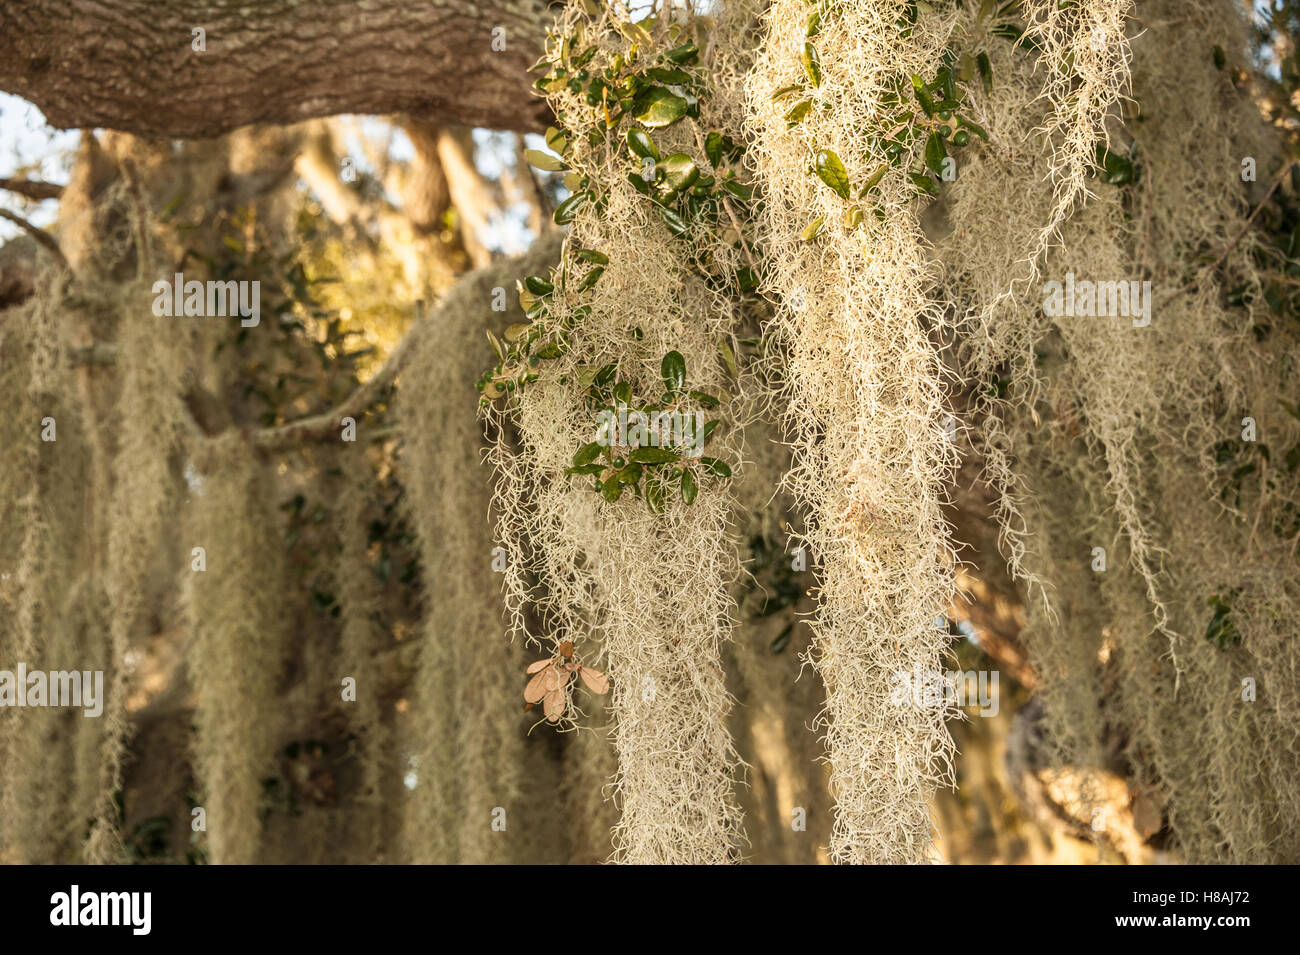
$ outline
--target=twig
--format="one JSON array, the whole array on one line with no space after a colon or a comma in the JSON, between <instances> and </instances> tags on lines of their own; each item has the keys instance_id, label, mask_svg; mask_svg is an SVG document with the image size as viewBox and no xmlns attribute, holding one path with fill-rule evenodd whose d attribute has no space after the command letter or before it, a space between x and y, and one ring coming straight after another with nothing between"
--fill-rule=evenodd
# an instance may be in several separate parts
<instances>
[{"instance_id":1,"label":"twig","mask_svg":"<svg viewBox=\"0 0 1300 955\"><path fill-rule=\"evenodd\" d=\"M7 210L0 209L0 216L13 222L25 231L38 243L51 253L65 269L71 270L68 261L55 240L44 230L34 225L22 217Z\"/></svg>"}]
</instances>

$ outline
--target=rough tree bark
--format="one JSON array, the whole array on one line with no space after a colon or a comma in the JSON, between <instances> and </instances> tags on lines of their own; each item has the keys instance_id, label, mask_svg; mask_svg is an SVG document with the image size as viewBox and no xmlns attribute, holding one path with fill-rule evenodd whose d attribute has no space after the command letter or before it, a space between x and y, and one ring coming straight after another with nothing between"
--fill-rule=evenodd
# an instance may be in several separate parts
<instances>
[{"instance_id":1,"label":"rough tree bark","mask_svg":"<svg viewBox=\"0 0 1300 955\"><path fill-rule=\"evenodd\" d=\"M34 102L55 127L105 127L158 138L206 138L252 123L286 123L342 113L378 114L400 112L451 123L521 131L540 130L546 126L547 107L530 93L528 68L539 56L550 16L548 0L253 0L243 2L166 0L0 0L0 89ZM206 52L193 50L195 28L204 29Z\"/></svg>"}]
</instances>

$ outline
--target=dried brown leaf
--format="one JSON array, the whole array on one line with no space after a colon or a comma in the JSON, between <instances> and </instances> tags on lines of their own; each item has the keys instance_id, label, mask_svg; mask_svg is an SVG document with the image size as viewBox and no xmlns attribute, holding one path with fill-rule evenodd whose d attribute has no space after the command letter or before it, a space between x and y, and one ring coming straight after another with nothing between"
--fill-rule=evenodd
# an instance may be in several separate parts
<instances>
[{"instance_id":1,"label":"dried brown leaf","mask_svg":"<svg viewBox=\"0 0 1300 955\"><path fill-rule=\"evenodd\" d=\"M601 671L582 665L578 670L579 677L591 692L600 695L608 693L610 687L608 679Z\"/></svg>"},{"instance_id":2,"label":"dried brown leaf","mask_svg":"<svg viewBox=\"0 0 1300 955\"><path fill-rule=\"evenodd\" d=\"M524 691L524 700L529 703L539 703L548 691L552 689L550 677L554 674L553 670L547 669L535 675L528 683Z\"/></svg>"},{"instance_id":3,"label":"dried brown leaf","mask_svg":"<svg viewBox=\"0 0 1300 955\"><path fill-rule=\"evenodd\" d=\"M566 704L566 697L563 687L557 686L545 694L544 711L547 721L556 722L563 716Z\"/></svg>"}]
</instances>

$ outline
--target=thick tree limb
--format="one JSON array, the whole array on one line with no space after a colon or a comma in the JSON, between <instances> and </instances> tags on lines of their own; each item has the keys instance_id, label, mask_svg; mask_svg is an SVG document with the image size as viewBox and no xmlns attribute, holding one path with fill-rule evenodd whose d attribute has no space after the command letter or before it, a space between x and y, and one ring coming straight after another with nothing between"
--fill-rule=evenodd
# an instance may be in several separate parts
<instances>
[{"instance_id":1,"label":"thick tree limb","mask_svg":"<svg viewBox=\"0 0 1300 955\"><path fill-rule=\"evenodd\" d=\"M540 55L549 17L546 0L339 0L248 0L240 4L175 0L4 0L0 5L0 90L20 95L40 108L51 125L64 128L104 127L159 138L206 138L252 123L289 123L333 114L405 112L450 123L525 131L542 130L548 113L542 101L531 95L528 68ZM199 27L206 50L194 50Z\"/></svg>"}]
</instances>

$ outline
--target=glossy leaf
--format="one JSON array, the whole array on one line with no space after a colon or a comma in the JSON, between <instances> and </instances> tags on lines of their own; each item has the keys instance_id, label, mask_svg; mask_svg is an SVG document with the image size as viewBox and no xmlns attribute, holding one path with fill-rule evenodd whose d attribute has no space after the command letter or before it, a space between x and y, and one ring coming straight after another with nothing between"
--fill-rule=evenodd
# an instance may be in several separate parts
<instances>
[{"instance_id":1,"label":"glossy leaf","mask_svg":"<svg viewBox=\"0 0 1300 955\"><path fill-rule=\"evenodd\" d=\"M683 191L691 187L699 178L699 170L694 160L688 155L684 153L677 153L667 157L659 164L659 168L663 171L666 183L675 191Z\"/></svg>"},{"instance_id":2,"label":"glossy leaf","mask_svg":"<svg viewBox=\"0 0 1300 955\"><path fill-rule=\"evenodd\" d=\"M681 470L680 486L682 498L685 503L689 505L694 501L698 493L698 483L692 471L688 468Z\"/></svg>"},{"instance_id":3,"label":"glossy leaf","mask_svg":"<svg viewBox=\"0 0 1300 955\"><path fill-rule=\"evenodd\" d=\"M830 150L823 149L818 151L815 157L814 166L817 175L825 183L840 197L847 200L850 196L848 174L837 154Z\"/></svg>"},{"instance_id":4,"label":"glossy leaf","mask_svg":"<svg viewBox=\"0 0 1300 955\"><path fill-rule=\"evenodd\" d=\"M680 392L685 386L686 368L684 358L681 353L674 350L667 353L661 361L661 374L666 390L672 393Z\"/></svg>"},{"instance_id":5,"label":"glossy leaf","mask_svg":"<svg viewBox=\"0 0 1300 955\"><path fill-rule=\"evenodd\" d=\"M680 120L686 113L689 105L686 100L663 87L651 87L649 91L640 98L636 118L649 128L662 128L670 126Z\"/></svg>"},{"instance_id":6,"label":"glossy leaf","mask_svg":"<svg viewBox=\"0 0 1300 955\"><path fill-rule=\"evenodd\" d=\"M806 75L814 87L820 87L822 78L819 54L812 42L806 42L804 46L801 61Z\"/></svg>"},{"instance_id":7,"label":"glossy leaf","mask_svg":"<svg viewBox=\"0 0 1300 955\"><path fill-rule=\"evenodd\" d=\"M640 157L653 159L657 161L660 157L658 149L653 140L644 130L634 128L629 130L626 136L626 141L630 151Z\"/></svg>"}]
</instances>

